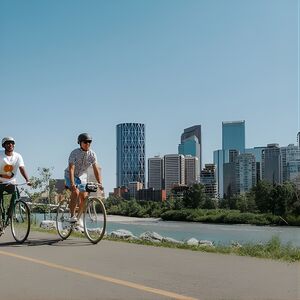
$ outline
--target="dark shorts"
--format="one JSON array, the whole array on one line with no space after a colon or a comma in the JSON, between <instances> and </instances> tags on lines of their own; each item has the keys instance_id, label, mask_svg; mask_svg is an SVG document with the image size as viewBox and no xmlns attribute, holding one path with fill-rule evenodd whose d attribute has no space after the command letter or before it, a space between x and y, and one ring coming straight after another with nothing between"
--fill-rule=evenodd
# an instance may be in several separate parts
<instances>
[{"instance_id":1,"label":"dark shorts","mask_svg":"<svg viewBox=\"0 0 300 300\"><path fill-rule=\"evenodd\" d=\"M15 190L15 186L12 184L0 184L0 202L3 198L3 193L6 192L8 194L14 194Z\"/></svg>"}]
</instances>

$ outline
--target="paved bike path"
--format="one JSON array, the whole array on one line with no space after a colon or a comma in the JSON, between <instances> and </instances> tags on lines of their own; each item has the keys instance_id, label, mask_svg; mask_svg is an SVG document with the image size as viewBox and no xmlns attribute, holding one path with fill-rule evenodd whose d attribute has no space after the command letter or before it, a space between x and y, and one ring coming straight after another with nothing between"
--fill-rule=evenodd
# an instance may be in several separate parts
<instances>
[{"instance_id":1,"label":"paved bike path","mask_svg":"<svg viewBox=\"0 0 300 300\"><path fill-rule=\"evenodd\" d=\"M6 299L155 299L270 299L291 300L300 299L299 294L300 265L296 263L290 264L276 261L226 255L203 253L184 250L162 248L108 241L102 241L97 245L90 244L86 239L72 238L62 242L56 235L34 232L30 232L29 242L23 245L16 245L9 232L0 238L0 261L1 269L0 278L1 298Z\"/></svg>"}]
</instances>

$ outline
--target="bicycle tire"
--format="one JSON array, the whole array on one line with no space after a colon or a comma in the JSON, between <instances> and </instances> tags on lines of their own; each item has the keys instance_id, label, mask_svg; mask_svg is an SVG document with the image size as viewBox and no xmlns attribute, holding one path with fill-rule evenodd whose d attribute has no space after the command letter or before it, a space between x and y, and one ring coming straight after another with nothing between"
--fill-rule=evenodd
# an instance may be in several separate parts
<instances>
[{"instance_id":1,"label":"bicycle tire","mask_svg":"<svg viewBox=\"0 0 300 300\"><path fill-rule=\"evenodd\" d=\"M30 230L30 224L31 226L30 217L30 211L29 207L25 201L21 200L16 200L13 206L13 209L11 217L10 216L11 222L11 231L13 236L17 243L23 243L28 237Z\"/></svg>"},{"instance_id":2,"label":"bicycle tire","mask_svg":"<svg viewBox=\"0 0 300 300\"><path fill-rule=\"evenodd\" d=\"M2 207L0 203L0 236L4 233L5 225L5 215Z\"/></svg>"},{"instance_id":3,"label":"bicycle tire","mask_svg":"<svg viewBox=\"0 0 300 300\"><path fill-rule=\"evenodd\" d=\"M105 233L106 227L106 222L107 216L105 207L101 199L100 199L96 197L88 197L84 212L83 220L84 224L84 232L89 241L93 243L93 244L97 244L103 237Z\"/></svg>"},{"instance_id":4,"label":"bicycle tire","mask_svg":"<svg viewBox=\"0 0 300 300\"><path fill-rule=\"evenodd\" d=\"M59 236L64 240L68 238L72 232L72 226L68 220L70 219L71 215L69 207L69 199L65 199L63 200L62 200L57 208L56 217L56 226Z\"/></svg>"}]
</instances>

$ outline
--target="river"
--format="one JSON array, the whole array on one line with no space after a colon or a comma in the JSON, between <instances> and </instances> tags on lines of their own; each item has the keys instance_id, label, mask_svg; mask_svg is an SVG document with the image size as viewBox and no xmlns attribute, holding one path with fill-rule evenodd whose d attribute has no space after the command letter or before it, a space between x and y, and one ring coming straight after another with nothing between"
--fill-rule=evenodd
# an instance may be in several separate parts
<instances>
[{"instance_id":1,"label":"river","mask_svg":"<svg viewBox=\"0 0 300 300\"><path fill-rule=\"evenodd\" d=\"M144 219L108 215L107 232L109 233L118 229L125 229L130 231L137 236L146 231L154 231L165 237L170 237L182 241L193 237L199 240L209 240L214 242L217 244L228 245L234 241L243 244L248 242L257 243L264 243L268 241L274 236L278 236L283 244L292 243L292 245L300 247L300 227L268 226L238 225L210 224L190 222L163 221L159 219L154 219L150 218ZM36 214L36 218L38 222L44 219L44 214ZM55 218L54 214L51 216L47 215L47 219Z\"/></svg>"}]
</instances>

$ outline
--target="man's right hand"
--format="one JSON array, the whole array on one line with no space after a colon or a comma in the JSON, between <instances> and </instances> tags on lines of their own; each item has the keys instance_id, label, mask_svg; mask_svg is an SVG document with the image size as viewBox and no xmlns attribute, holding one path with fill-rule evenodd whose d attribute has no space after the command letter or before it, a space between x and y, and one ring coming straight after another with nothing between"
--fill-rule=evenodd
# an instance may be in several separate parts
<instances>
[{"instance_id":1,"label":"man's right hand","mask_svg":"<svg viewBox=\"0 0 300 300\"><path fill-rule=\"evenodd\" d=\"M74 192L78 189L77 188L75 184L71 184L71 191Z\"/></svg>"}]
</instances>

